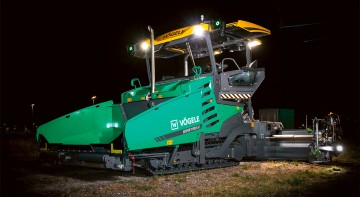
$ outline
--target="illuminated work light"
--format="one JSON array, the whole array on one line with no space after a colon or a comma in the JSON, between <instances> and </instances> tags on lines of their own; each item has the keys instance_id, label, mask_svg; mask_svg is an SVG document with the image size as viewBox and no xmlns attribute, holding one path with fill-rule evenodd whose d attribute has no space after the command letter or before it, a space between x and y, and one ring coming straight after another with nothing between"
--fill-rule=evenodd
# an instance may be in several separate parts
<instances>
[{"instance_id":1,"label":"illuminated work light","mask_svg":"<svg viewBox=\"0 0 360 197\"><path fill-rule=\"evenodd\" d=\"M194 29L194 34L197 36L202 36L204 34L204 30L202 26L195 26Z\"/></svg>"},{"instance_id":2,"label":"illuminated work light","mask_svg":"<svg viewBox=\"0 0 360 197\"><path fill-rule=\"evenodd\" d=\"M141 47L143 50L147 50L149 47L148 43L144 41L144 42L141 43Z\"/></svg>"},{"instance_id":3,"label":"illuminated work light","mask_svg":"<svg viewBox=\"0 0 360 197\"><path fill-rule=\"evenodd\" d=\"M337 145L339 146L336 146L336 150L339 152L342 152L343 151L343 147L341 145Z\"/></svg>"},{"instance_id":4,"label":"illuminated work light","mask_svg":"<svg viewBox=\"0 0 360 197\"><path fill-rule=\"evenodd\" d=\"M261 45L261 42L258 40L251 40L253 41L249 41L248 44L249 48L251 48L255 46Z\"/></svg>"},{"instance_id":5,"label":"illuminated work light","mask_svg":"<svg viewBox=\"0 0 360 197\"><path fill-rule=\"evenodd\" d=\"M214 50L214 55L217 55L222 53L222 51L220 50Z\"/></svg>"}]
</instances>

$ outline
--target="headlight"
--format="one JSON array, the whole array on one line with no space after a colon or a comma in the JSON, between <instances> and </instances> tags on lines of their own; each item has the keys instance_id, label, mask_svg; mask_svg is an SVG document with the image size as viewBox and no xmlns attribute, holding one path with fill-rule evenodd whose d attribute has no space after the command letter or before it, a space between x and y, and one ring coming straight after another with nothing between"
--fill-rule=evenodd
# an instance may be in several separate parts
<instances>
[{"instance_id":1,"label":"headlight","mask_svg":"<svg viewBox=\"0 0 360 197\"><path fill-rule=\"evenodd\" d=\"M145 52L149 47L148 43L144 41L144 42L141 43L141 47Z\"/></svg>"},{"instance_id":2,"label":"headlight","mask_svg":"<svg viewBox=\"0 0 360 197\"><path fill-rule=\"evenodd\" d=\"M338 152L342 152L343 151L343 147L341 145L337 145L336 148L336 149Z\"/></svg>"},{"instance_id":3,"label":"headlight","mask_svg":"<svg viewBox=\"0 0 360 197\"><path fill-rule=\"evenodd\" d=\"M198 25L199 26L195 26L194 29L194 34L197 36L202 36L204 34L204 30L202 26Z\"/></svg>"},{"instance_id":4,"label":"headlight","mask_svg":"<svg viewBox=\"0 0 360 197\"><path fill-rule=\"evenodd\" d=\"M257 40L253 40L249 42L248 43L249 48L255 47L256 46L261 45L261 41L260 41L256 39Z\"/></svg>"}]
</instances>

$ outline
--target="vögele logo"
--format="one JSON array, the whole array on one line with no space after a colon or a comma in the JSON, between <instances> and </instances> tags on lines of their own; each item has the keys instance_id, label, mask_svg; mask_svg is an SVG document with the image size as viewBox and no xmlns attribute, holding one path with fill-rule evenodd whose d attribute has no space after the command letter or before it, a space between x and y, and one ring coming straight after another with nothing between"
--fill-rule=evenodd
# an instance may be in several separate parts
<instances>
[{"instance_id":1,"label":"v\u00f6gele logo","mask_svg":"<svg viewBox=\"0 0 360 197\"><path fill-rule=\"evenodd\" d=\"M200 117L198 116L193 116L195 117L191 117L189 118L185 117L179 120L172 120L170 121L171 129L171 130L175 130L179 129L179 124L178 124L180 121L180 126L182 127L188 125L189 125L200 122Z\"/></svg>"},{"instance_id":2,"label":"v\u00f6gele logo","mask_svg":"<svg viewBox=\"0 0 360 197\"><path fill-rule=\"evenodd\" d=\"M169 123L171 123L171 130L175 130L178 129L178 120L173 120Z\"/></svg>"}]
</instances>

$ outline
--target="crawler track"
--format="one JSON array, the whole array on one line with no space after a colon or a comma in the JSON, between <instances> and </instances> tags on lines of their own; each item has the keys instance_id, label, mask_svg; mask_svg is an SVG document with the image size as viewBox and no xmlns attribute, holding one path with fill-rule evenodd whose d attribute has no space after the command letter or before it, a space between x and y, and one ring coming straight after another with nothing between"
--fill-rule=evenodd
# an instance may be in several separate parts
<instances>
[{"instance_id":1,"label":"crawler track","mask_svg":"<svg viewBox=\"0 0 360 197\"><path fill-rule=\"evenodd\" d=\"M163 175L179 173L193 171L205 170L217 168L221 168L239 165L241 163L238 161L221 159L217 159L215 160L207 160L205 164L201 164L201 165L194 163L189 163L173 165L172 167L162 166L160 166L156 169L150 167L146 170L153 175Z\"/></svg>"}]
</instances>

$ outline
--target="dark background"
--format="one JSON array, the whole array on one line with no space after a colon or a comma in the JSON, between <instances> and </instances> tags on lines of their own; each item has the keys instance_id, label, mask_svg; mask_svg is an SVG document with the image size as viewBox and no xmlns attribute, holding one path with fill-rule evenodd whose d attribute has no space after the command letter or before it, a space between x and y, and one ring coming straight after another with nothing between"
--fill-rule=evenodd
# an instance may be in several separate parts
<instances>
[{"instance_id":1,"label":"dark background","mask_svg":"<svg viewBox=\"0 0 360 197\"><path fill-rule=\"evenodd\" d=\"M348 135L358 137L359 123L359 4L356 0L350 1L275 1L150 1L146 3L135 1L130 2L120 1L19 1L2 0L1 5L1 125L29 125L33 122L31 104L35 104L33 110L33 117L36 124L40 125L57 117L92 104L91 96L97 95L96 103L111 100L120 101L121 92L131 89L130 82L132 78L145 76L145 63L130 56L126 51L126 45L132 44L148 36L147 26L151 25L157 36L175 29L199 23L201 14L205 15L205 21L219 18L227 22L234 22L241 19L263 26L271 30L272 35L262 39L263 45L253 50L255 58L259 60L259 67L266 67L266 78L252 99L256 114L260 108L290 108L295 110L295 126L305 122L305 114L310 119L314 117L321 118L330 112L338 113L341 117L342 124Z\"/></svg>"}]
</instances>

